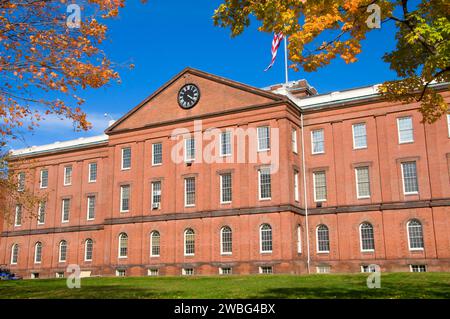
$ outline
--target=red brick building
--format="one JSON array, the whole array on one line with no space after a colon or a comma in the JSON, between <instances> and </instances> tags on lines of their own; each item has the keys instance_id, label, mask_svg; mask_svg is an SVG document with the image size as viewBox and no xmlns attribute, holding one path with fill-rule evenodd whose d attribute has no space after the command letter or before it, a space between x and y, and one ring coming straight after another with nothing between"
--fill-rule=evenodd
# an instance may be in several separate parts
<instances>
[{"instance_id":1,"label":"red brick building","mask_svg":"<svg viewBox=\"0 0 450 319\"><path fill-rule=\"evenodd\" d=\"M18 205L13 223L3 221L0 240L0 262L25 277L52 277L63 274L69 264L79 264L84 275L190 275L269 273L346 272L367 271L372 263L379 265L382 271L450 271L450 124L446 116L432 125L422 125L418 104L395 104L382 101L375 86L321 95L305 81L259 89L189 68L175 77L107 129L105 135L14 151L13 155L19 168L19 186L47 196L31 219ZM450 100L449 91L442 85L442 94ZM218 133L209 141L207 135L213 131ZM208 149L214 160L207 159Z\"/></svg>"}]
</instances>

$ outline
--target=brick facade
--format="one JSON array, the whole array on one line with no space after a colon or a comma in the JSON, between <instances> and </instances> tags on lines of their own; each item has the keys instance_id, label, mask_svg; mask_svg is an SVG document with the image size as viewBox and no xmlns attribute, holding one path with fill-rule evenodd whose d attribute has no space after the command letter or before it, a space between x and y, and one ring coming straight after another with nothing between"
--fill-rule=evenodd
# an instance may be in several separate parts
<instances>
[{"instance_id":1,"label":"brick facade","mask_svg":"<svg viewBox=\"0 0 450 319\"><path fill-rule=\"evenodd\" d=\"M7 222L0 223L0 262L26 278L37 272L40 277L54 277L57 272L64 272L68 264L78 264L92 275L115 275L117 270L125 270L127 275L147 275L149 269L159 269L159 275L180 275L183 269L194 269L195 274L205 275L218 274L220 268L232 268L232 274L259 273L261 267L271 267L274 273L305 274L308 270L308 240L310 256L309 271L314 272L321 266L329 266L331 272L360 272L363 265L378 264L383 271L410 271L410 265L426 265L428 271L450 271L450 147L448 123L445 117L431 125L422 124L417 104L393 104L375 98L336 102L326 106L316 105L302 108L300 100L315 98L298 95L289 97L251 87L192 69L186 69L106 130L107 138L98 143L17 155L16 165L27 173L26 186L38 194L48 194L44 224L38 224L35 217L23 219L20 227ZM279 139L277 147L279 162L277 171L271 174L271 199L259 200L258 170L265 165L259 160L255 163L201 163L197 160L191 165L171 161L171 152L179 141L170 138L176 128L184 128L194 132L194 120L201 120L203 133L210 128L243 130L263 126L278 129ZM177 102L178 90L187 83L194 83L200 88L201 96L197 105L189 110L182 109ZM406 162L416 162L418 193L404 195L402 164ZM410 250L407 223L412 220L419 220L423 234L423 249ZM358 199L355 172L356 167L368 167L370 197ZM397 119L406 116L412 117L413 142L399 144ZM319 204L314 201L313 172L325 172L327 200ZM224 172L232 175L232 201L222 205L220 199L220 176ZM373 226L374 250L361 250L360 226L365 221ZM353 149L352 124L365 123L367 148ZM329 228L329 252L317 252L317 226L324 224ZM270 224L272 232L272 252L261 252L260 226ZM225 226L232 228L232 255L221 254L221 229ZM195 207L185 207L185 177L195 177ZM312 154L311 131L319 129L324 131L324 153ZM186 257L184 251L184 232L187 228L195 231L195 255ZM162 190L160 209L152 209L151 198L153 181L161 181ZM120 212L120 185L130 185L129 212ZM160 256L151 256L150 236L153 230L160 233ZM162 143L162 165L152 165L152 147L153 143ZM128 234L127 258L119 258L119 236L122 232ZM123 147L131 147L131 169L121 169ZM62 199L70 199L70 216L67 224L61 221ZM95 196L95 219L87 220L87 196ZM96 182L88 182L89 164L96 162L98 170ZM93 240L92 261L85 261L85 243L87 239ZM72 166L72 184L64 187L64 166ZM48 168L48 188L40 189L40 170ZM67 256L64 262L59 261L59 245L62 240L67 241ZM42 261L35 263L35 245L42 242ZM16 243L19 247L17 264L11 264L12 247ZM298 173L298 201L294 194L294 172ZM292 129L297 133L297 153L293 152ZM275 153L274 139L266 154ZM250 148L252 136L245 136L246 146ZM31 159L25 166L19 162L24 158ZM441 91L446 98L450 99L449 91ZM300 227L300 250L298 246L298 227ZM307 197L305 201L304 171ZM304 167L302 160L303 150L305 155Z\"/></svg>"}]
</instances>

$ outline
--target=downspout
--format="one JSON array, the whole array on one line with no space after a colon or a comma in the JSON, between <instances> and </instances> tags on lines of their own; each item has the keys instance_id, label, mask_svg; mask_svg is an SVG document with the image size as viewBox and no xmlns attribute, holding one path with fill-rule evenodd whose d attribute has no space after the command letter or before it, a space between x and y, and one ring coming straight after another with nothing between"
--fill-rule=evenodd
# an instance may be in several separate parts
<instances>
[{"instance_id":1,"label":"downspout","mask_svg":"<svg viewBox=\"0 0 450 319\"><path fill-rule=\"evenodd\" d=\"M308 203L307 192L306 171L305 156L304 145L305 147L304 138L304 132L303 113L301 113L301 123L302 139L301 137L302 145L302 158L303 180L304 195L305 211L305 225L306 231L307 253L307 269L309 275L310 273L310 246L309 233L308 212Z\"/></svg>"}]
</instances>

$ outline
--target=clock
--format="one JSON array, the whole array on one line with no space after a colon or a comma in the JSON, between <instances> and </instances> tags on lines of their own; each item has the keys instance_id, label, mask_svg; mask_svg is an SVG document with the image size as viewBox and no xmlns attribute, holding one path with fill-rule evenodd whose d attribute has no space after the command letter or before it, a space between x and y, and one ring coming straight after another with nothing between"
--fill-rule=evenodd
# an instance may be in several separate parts
<instances>
[{"instance_id":1,"label":"clock","mask_svg":"<svg viewBox=\"0 0 450 319\"><path fill-rule=\"evenodd\" d=\"M198 87L194 84L186 84L179 90L178 97L178 102L180 106L184 109L189 109L195 106L198 102L200 98L200 91Z\"/></svg>"}]
</instances>

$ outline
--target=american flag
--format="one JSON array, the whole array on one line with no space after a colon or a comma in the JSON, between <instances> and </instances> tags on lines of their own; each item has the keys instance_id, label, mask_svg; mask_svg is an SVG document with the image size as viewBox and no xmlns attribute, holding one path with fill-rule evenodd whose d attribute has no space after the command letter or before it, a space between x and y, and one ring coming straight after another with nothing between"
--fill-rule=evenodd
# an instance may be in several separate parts
<instances>
[{"instance_id":1,"label":"american flag","mask_svg":"<svg viewBox=\"0 0 450 319\"><path fill-rule=\"evenodd\" d=\"M275 61L277 55L277 51L284 37L284 36L281 32L279 33L274 33L274 38L273 38L271 51L272 55L272 59L270 65L263 71L268 71L273 65Z\"/></svg>"}]
</instances>

